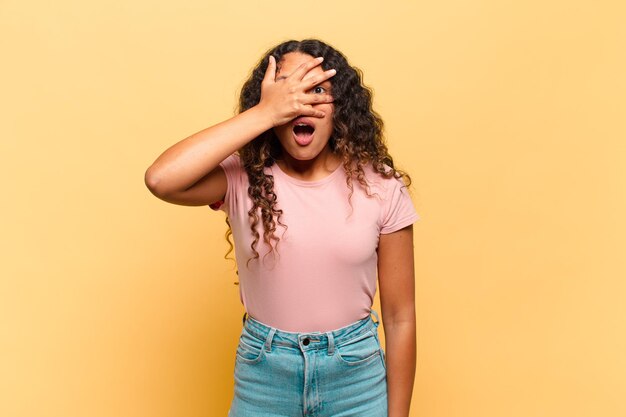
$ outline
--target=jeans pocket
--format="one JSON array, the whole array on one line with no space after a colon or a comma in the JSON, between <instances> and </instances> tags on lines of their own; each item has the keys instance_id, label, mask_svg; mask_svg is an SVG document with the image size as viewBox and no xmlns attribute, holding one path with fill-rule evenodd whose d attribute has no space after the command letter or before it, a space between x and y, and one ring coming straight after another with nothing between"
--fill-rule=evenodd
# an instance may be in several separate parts
<instances>
[{"instance_id":1,"label":"jeans pocket","mask_svg":"<svg viewBox=\"0 0 626 417\"><path fill-rule=\"evenodd\" d=\"M386 356L385 352L382 347L380 347L381 357L383 366L385 369L386 371Z\"/></svg>"},{"instance_id":2,"label":"jeans pocket","mask_svg":"<svg viewBox=\"0 0 626 417\"><path fill-rule=\"evenodd\" d=\"M262 359L264 350L264 341L261 340L249 334L244 328L242 331L236 351L236 359L244 363L253 364L258 362Z\"/></svg>"},{"instance_id":3,"label":"jeans pocket","mask_svg":"<svg viewBox=\"0 0 626 417\"><path fill-rule=\"evenodd\" d=\"M381 356L381 349L378 340L372 332L368 331L367 333L356 337L336 346L336 356L339 361L347 365L356 366L370 361Z\"/></svg>"}]
</instances>

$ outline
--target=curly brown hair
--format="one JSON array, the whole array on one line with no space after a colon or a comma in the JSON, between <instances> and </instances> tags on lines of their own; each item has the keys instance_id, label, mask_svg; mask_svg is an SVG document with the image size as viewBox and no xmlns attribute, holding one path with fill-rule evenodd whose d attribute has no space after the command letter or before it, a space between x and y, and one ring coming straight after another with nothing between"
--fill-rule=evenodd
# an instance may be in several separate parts
<instances>
[{"instance_id":1,"label":"curly brown hair","mask_svg":"<svg viewBox=\"0 0 626 417\"><path fill-rule=\"evenodd\" d=\"M350 65L343 54L328 44L317 39L306 39L301 41L291 40L282 43L268 50L259 61L242 87L237 111L241 113L259 104L261 95L261 84L267 68L269 55L274 55L279 70L283 55L293 52L303 53L315 57L323 56L322 70L335 68L338 72L330 79L334 106L333 117L333 131L329 141L330 150L341 158L349 194L348 199L350 203L353 192L353 177L366 191L367 195L372 195L364 174L364 165L371 163L375 171L385 178L402 178L406 186L411 185L411 178L407 173L394 167L393 159L389 154L383 135L383 121L379 114L372 109L372 90L363 84L363 73L359 68ZM259 259L259 254L256 249L260 236L256 228L261 220L263 225L263 241L270 246L270 253L274 251L279 239L275 234L277 224L287 228L280 220L282 211L276 207L277 197L274 191L274 177L265 173L264 168L273 165L277 157L281 156L282 149L273 129L269 129L242 147L238 152L249 180L248 194L254 204L248 213L254 239L250 246L254 256L247 261L246 266L253 259ZM229 229L226 234L230 247L226 257L233 249L233 245L228 238L232 233L227 219Z\"/></svg>"}]
</instances>

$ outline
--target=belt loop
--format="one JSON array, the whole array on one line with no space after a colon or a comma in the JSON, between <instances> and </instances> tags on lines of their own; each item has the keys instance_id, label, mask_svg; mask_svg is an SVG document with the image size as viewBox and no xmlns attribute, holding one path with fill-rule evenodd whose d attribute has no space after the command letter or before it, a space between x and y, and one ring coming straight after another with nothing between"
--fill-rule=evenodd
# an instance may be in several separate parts
<instances>
[{"instance_id":1,"label":"belt loop","mask_svg":"<svg viewBox=\"0 0 626 417\"><path fill-rule=\"evenodd\" d=\"M327 337L328 341L328 354L329 356L334 354L334 348L335 346L334 341L334 337L332 333L333 332L328 331L330 332L326 332Z\"/></svg>"},{"instance_id":2,"label":"belt loop","mask_svg":"<svg viewBox=\"0 0 626 417\"><path fill-rule=\"evenodd\" d=\"M375 319L374 323L377 328L379 324L379 317L377 313L374 309L370 309L370 313L372 314L376 317L376 321Z\"/></svg>"},{"instance_id":3,"label":"belt loop","mask_svg":"<svg viewBox=\"0 0 626 417\"><path fill-rule=\"evenodd\" d=\"M269 332L265 342L265 348L267 352L271 352L271 348L273 337L277 329L272 327Z\"/></svg>"}]
</instances>

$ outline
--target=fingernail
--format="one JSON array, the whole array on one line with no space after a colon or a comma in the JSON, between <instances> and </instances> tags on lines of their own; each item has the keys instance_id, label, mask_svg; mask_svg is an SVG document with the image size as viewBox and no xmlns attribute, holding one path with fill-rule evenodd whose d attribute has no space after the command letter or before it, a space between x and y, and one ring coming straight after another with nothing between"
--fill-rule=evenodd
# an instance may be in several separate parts
<instances>
[{"instance_id":1,"label":"fingernail","mask_svg":"<svg viewBox=\"0 0 626 417\"><path fill-rule=\"evenodd\" d=\"M321 56L316 59L321 62L322 61L324 60L324 57Z\"/></svg>"},{"instance_id":2,"label":"fingernail","mask_svg":"<svg viewBox=\"0 0 626 417\"><path fill-rule=\"evenodd\" d=\"M330 69L329 72L333 73L333 74L337 72L336 69Z\"/></svg>"}]
</instances>

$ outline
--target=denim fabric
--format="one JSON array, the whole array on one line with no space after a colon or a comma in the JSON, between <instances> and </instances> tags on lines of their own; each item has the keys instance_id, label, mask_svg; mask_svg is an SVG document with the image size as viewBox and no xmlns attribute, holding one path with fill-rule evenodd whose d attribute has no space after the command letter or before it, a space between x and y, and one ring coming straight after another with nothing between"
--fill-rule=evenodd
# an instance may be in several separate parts
<instances>
[{"instance_id":1,"label":"denim fabric","mask_svg":"<svg viewBox=\"0 0 626 417\"><path fill-rule=\"evenodd\" d=\"M228 417L345 417L349 416L370 417L387 417L387 391L385 359L378 337L378 316L375 311L371 310L377 320L373 320L371 315L354 323L336 330L327 332L299 333L282 331L264 324L249 316L245 319L236 353L234 374L235 380L234 394Z\"/></svg>"}]
</instances>

